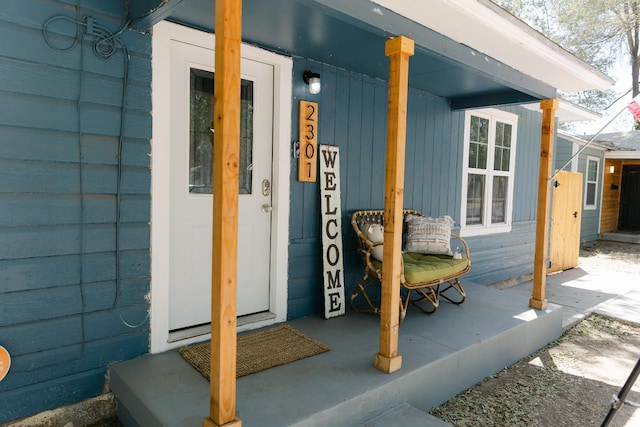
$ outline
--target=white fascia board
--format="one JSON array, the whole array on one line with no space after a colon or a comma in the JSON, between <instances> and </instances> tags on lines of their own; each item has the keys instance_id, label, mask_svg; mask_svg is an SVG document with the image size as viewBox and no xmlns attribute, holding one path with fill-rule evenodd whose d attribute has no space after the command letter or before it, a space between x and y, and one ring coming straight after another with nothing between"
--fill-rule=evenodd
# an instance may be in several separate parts
<instances>
[{"instance_id":1,"label":"white fascia board","mask_svg":"<svg viewBox=\"0 0 640 427\"><path fill-rule=\"evenodd\" d=\"M640 151L608 151L605 155L605 159L612 159L631 160L635 160L640 159Z\"/></svg>"},{"instance_id":2,"label":"white fascia board","mask_svg":"<svg viewBox=\"0 0 640 427\"><path fill-rule=\"evenodd\" d=\"M468 46L489 56L513 68L565 92L572 92L584 90L607 90L615 82L603 73L576 57L519 19L488 0L371 0L372 2L433 30L455 41Z\"/></svg>"},{"instance_id":3,"label":"white fascia board","mask_svg":"<svg viewBox=\"0 0 640 427\"><path fill-rule=\"evenodd\" d=\"M601 114L587 109L583 107L561 99L558 99L558 107L555 113L557 120L562 123L566 122L585 121L592 121L602 118ZM539 102L534 103L522 104L523 107L533 111L541 111Z\"/></svg>"},{"instance_id":4,"label":"white fascia board","mask_svg":"<svg viewBox=\"0 0 640 427\"><path fill-rule=\"evenodd\" d=\"M582 146L589 144L589 147L595 149L606 152L610 150L610 148L601 145L596 142L589 143L588 140L586 140L576 135L567 132L563 130L557 130L557 137L564 139Z\"/></svg>"}]
</instances>

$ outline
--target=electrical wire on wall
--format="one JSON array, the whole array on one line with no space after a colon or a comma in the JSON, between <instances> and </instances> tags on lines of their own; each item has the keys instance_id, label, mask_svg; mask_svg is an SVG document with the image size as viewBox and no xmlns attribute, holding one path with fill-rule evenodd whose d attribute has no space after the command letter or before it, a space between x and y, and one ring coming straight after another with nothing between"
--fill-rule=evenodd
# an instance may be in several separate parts
<instances>
[{"instance_id":1,"label":"electrical wire on wall","mask_svg":"<svg viewBox=\"0 0 640 427\"><path fill-rule=\"evenodd\" d=\"M46 43L51 49L62 52L70 51L80 45L80 72L79 91L77 103L78 117L78 136L80 201L80 287L83 315L85 302L83 291L84 231L85 217L83 172L82 125L81 104L83 97L83 63L84 55L83 43L85 39L92 43L93 54L98 58L105 61L109 60L121 49L123 56L123 82L121 94L120 124L117 151L117 173L115 209L116 213L115 224L116 228L115 243L115 276L116 287L111 309L115 309L120 295L121 281L121 210L122 194L123 150L125 135L126 104L129 81L129 75L130 53L124 41L119 37L128 27L130 20L118 30L113 32L101 25L91 16L80 17L80 6L78 3L77 8L78 15L75 19L62 15L53 16L43 24L42 31L43 37ZM50 26L55 23L67 23L75 26L75 35L68 45L58 45L52 41ZM138 325L130 325L121 318L128 327L136 327L141 325L145 322L146 318ZM84 337L84 319L83 321L83 339Z\"/></svg>"}]
</instances>

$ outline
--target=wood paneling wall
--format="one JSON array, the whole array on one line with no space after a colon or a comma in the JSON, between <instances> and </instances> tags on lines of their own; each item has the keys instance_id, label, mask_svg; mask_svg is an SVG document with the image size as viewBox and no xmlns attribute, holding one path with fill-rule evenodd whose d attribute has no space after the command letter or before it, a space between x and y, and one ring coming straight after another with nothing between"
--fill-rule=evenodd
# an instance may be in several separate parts
<instances>
[{"instance_id":1,"label":"wood paneling wall","mask_svg":"<svg viewBox=\"0 0 640 427\"><path fill-rule=\"evenodd\" d=\"M617 231L619 218L622 174L623 165L640 165L640 161L636 160L628 160L606 159L604 171L604 175L602 193L602 210L600 228L601 233ZM614 174L609 173L609 166L614 166ZM616 184L617 188L611 187Z\"/></svg>"},{"instance_id":2,"label":"wood paneling wall","mask_svg":"<svg viewBox=\"0 0 640 427\"><path fill-rule=\"evenodd\" d=\"M356 252L356 238L350 224L352 211L364 209L382 209L384 205L384 183L387 87L384 81L301 58L294 58L294 76L301 76L306 68L321 73L323 91L318 95L309 95L301 81L294 80L294 106L301 98L319 103L319 143L339 145L341 154L343 228L346 293L350 293L362 274L361 261ZM464 111L452 112L446 100L427 93L409 90L404 205L431 216L448 215L460 219L463 155ZM532 273L535 227L537 180L541 126L541 113L518 107L505 107L508 111L519 114L515 188L514 224L512 233L468 238L475 261L467 280L487 284L517 280ZM322 312L322 290L319 193L318 183L302 183L297 180L297 170L295 164L291 171L291 196L289 268L289 317L293 318ZM292 111L292 129L297 129L297 111Z\"/></svg>"},{"instance_id":3,"label":"wood paneling wall","mask_svg":"<svg viewBox=\"0 0 640 427\"><path fill-rule=\"evenodd\" d=\"M95 57L89 40L64 53L50 48L43 39L42 26L51 16L62 15L71 18L93 15L98 23L115 31L127 21L123 2L83 1L81 10L76 9L77 2L46 0L36 2L13 0L3 2L0 20L0 88L2 108L0 119L0 260L0 342L13 356L10 374L0 384L0 423L97 395L104 391L106 368L110 363L147 353L149 342L148 301L150 266L150 165L151 109L150 86L150 36L124 30L121 36L131 53L130 77L122 174L120 285L116 287L116 219L117 155L124 64L121 50L108 61ZM74 25L51 25L51 40L61 47L70 45L72 38L62 37L56 32L75 33Z\"/></svg>"}]
</instances>

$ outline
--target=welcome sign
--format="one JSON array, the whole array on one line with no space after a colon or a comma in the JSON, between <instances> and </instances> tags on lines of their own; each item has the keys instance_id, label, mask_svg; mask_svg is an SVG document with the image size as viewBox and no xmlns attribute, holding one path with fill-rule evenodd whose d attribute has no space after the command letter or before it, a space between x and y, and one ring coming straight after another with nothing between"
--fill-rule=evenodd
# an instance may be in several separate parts
<instances>
[{"instance_id":1,"label":"welcome sign","mask_svg":"<svg viewBox=\"0 0 640 427\"><path fill-rule=\"evenodd\" d=\"M339 147L320 144L320 179L323 261L325 319L343 315L345 311L344 279L343 268L343 257L341 227L340 173L339 160Z\"/></svg>"}]
</instances>

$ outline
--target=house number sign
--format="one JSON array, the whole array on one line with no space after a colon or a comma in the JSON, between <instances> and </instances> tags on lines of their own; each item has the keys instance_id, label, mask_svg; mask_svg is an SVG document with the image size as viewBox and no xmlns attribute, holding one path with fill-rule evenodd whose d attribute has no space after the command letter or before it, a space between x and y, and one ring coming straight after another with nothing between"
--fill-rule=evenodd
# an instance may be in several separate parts
<instances>
[{"instance_id":1,"label":"house number sign","mask_svg":"<svg viewBox=\"0 0 640 427\"><path fill-rule=\"evenodd\" d=\"M340 170L339 155L339 147L320 144L320 183L323 255L323 276L325 319L327 319L345 314L344 276L343 271L343 254L341 228Z\"/></svg>"},{"instance_id":2,"label":"house number sign","mask_svg":"<svg viewBox=\"0 0 640 427\"><path fill-rule=\"evenodd\" d=\"M317 167L316 165L317 151L318 119L318 103L301 100L299 103L299 130L300 152L298 163L298 180L305 182L316 182Z\"/></svg>"}]
</instances>

